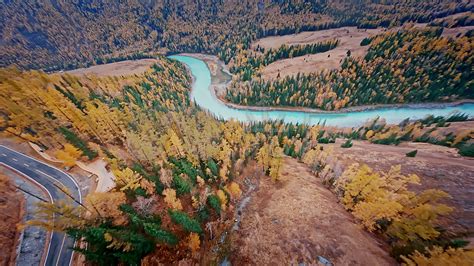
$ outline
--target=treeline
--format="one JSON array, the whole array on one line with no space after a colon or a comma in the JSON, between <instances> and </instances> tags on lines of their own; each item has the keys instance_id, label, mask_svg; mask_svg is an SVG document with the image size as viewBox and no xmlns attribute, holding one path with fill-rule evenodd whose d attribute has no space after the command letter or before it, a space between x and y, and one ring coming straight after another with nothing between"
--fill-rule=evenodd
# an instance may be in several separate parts
<instances>
[{"instance_id":1,"label":"treeline","mask_svg":"<svg viewBox=\"0 0 474 266\"><path fill-rule=\"evenodd\" d=\"M266 66L278 60L296 57L311 54L322 53L334 49L339 44L339 40L331 40L324 42L320 42L312 44L298 45L283 45L276 49L270 49L266 50L260 47L255 48L259 53L252 53L254 52L247 53L247 51L237 54L230 65L230 72L239 76L242 81L247 81L252 79L260 67Z\"/></svg>"},{"instance_id":2,"label":"treeline","mask_svg":"<svg viewBox=\"0 0 474 266\"><path fill-rule=\"evenodd\" d=\"M369 104L413 103L429 101L449 101L465 98L474 98L473 87L474 76L471 68L474 58L474 54L470 48L473 44L474 40L470 35L454 39L445 38L440 36L442 30L419 30L411 29L377 36L370 41L371 45L367 54L364 59L345 58L340 69L309 74L301 74L272 81L267 81L257 78L245 83L234 81L227 90L225 98L231 102L243 105L264 106L284 106L317 108L327 110L338 110L341 108Z\"/></svg>"},{"instance_id":3,"label":"treeline","mask_svg":"<svg viewBox=\"0 0 474 266\"><path fill-rule=\"evenodd\" d=\"M112 57L99 57L90 62L65 62L54 65L44 68L44 72L51 72L60 71L71 70L79 68L85 68L96 65L108 64L109 63L119 62L127 60L135 60L153 58L157 57L150 54L140 53L134 53L129 55Z\"/></svg>"},{"instance_id":4,"label":"treeline","mask_svg":"<svg viewBox=\"0 0 474 266\"><path fill-rule=\"evenodd\" d=\"M468 121L468 115L460 113L456 113L447 117L437 116L431 116L415 121L410 121L407 119L396 125L387 125L384 119L376 118L368 122L364 125L356 129L341 134L340 132L333 135L343 137L350 139L368 140L372 143L387 145L397 145L405 141L429 143L443 146L452 147L458 149L458 153L463 156L474 157L474 148L472 141L474 134L474 130L469 129L463 130L449 130L449 127L452 122Z\"/></svg>"},{"instance_id":5,"label":"treeline","mask_svg":"<svg viewBox=\"0 0 474 266\"><path fill-rule=\"evenodd\" d=\"M474 16L471 12L466 15L463 15L455 18L445 19L440 19L433 21L429 23L430 26L434 26L450 28L460 27L467 26L474 26Z\"/></svg>"},{"instance_id":6,"label":"treeline","mask_svg":"<svg viewBox=\"0 0 474 266\"><path fill-rule=\"evenodd\" d=\"M231 1L179 2L166 0L153 2L127 1L123 2L91 0L93 1L65 2L47 1L38 6L24 1L7 1L1 10L1 16L4 20L0 45L0 66L17 65L23 68L57 69L62 68L85 66L97 58L126 56L139 53L170 52L199 52L216 54L227 63L233 57L237 45L248 46L255 38L296 33L307 30L317 30L345 26L356 26L364 28L372 28L378 26L397 26L409 21L429 22L436 18L473 9L470 2L434 1L408 1L401 3L378 3L355 1L333 1L329 2L313 1Z\"/></svg>"}]
</instances>

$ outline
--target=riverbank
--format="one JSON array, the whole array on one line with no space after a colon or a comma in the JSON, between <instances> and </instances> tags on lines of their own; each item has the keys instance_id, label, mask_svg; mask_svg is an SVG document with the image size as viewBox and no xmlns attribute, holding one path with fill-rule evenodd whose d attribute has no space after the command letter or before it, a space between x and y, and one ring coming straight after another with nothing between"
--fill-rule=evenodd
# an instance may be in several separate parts
<instances>
[{"instance_id":1,"label":"riverbank","mask_svg":"<svg viewBox=\"0 0 474 266\"><path fill-rule=\"evenodd\" d=\"M372 110L395 109L403 108L420 109L442 108L449 107L453 107L469 103L474 103L474 99L465 99L452 102L411 103L405 104L387 104L365 105L349 107L334 111L331 111L316 109L301 107L271 107L249 106L245 106L231 103L220 97L217 98L230 108L242 110L263 111L282 111L299 112L321 114L342 114L347 113L362 112Z\"/></svg>"},{"instance_id":2,"label":"riverbank","mask_svg":"<svg viewBox=\"0 0 474 266\"><path fill-rule=\"evenodd\" d=\"M370 110L397 109L401 108L424 109L438 108L453 107L468 103L474 103L474 99L466 99L449 102L408 103L390 104L384 104L364 105L348 107L333 111L324 110L304 107L263 106L246 106L232 103L225 99L225 91L228 84L232 79L232 75L225 63L217 58L217 56L204 54L192 53L183 53L179 55L192 57L201 60L205 62L211 74L211 85L209 89L214 96L221 102L230 108L238 110L244 110L268 112L269 111L280 111L299 112L319 114L341 114L353 112L362 112Z\"/></svg>"}]
</instances>

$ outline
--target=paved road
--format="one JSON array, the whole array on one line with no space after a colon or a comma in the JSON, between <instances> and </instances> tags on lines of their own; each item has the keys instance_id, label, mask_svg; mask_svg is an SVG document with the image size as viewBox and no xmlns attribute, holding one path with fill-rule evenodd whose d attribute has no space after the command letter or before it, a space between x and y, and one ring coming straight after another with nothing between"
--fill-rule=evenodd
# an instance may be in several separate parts
<instances>
[{"instance_id":1,"label":"paved road","mask_svg":"<svg viewBox=\"0 0 474 266\"><path fill-rule=\"evenodd\" d=\"M77 201L82 202L81 193L77 183L71 176L56 168L48 165L28 156L1 145L0 146L0 164L1 164L25 176L42 187L47 190L50 198L53 202L64 199L69 198L66 194L57 188L54 184L66 186L71 196L75 198ZM62 233L57 232L53 232L50 239L45 261L45 265L70 265L72 260L74 240Z\"/></svg>"}]
</instances>

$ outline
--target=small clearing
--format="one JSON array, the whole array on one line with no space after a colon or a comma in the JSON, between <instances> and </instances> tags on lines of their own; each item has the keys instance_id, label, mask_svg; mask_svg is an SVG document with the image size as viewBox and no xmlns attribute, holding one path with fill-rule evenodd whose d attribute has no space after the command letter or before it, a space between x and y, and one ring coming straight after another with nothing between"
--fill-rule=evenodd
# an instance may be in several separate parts
<instances>
[{"instance_id":1,"label":"small clearing","mask_svg":"<svg viewBox=\"0 0 474 266\"><path fill-rule=\"evenodd\" d=\"M155 63L159 61L156 59L142 59L138 60L128 60L106 64L92 66L87 68L81 68L64 72L73 75L81 75L94 74L100 77L107 76L123 76L127 75L140 74L144 72L151 67Z\"/></svg>"},{"instance_id":2,"label":"small clearing","mask_svg":"<svg viewBox=\"0 0 474 266\"><path fill-rule=\"evenodd\" d=\"M387 254L385 244L377 240L355 223L354 219L338 202L337 197L325 187L318 178L313 175L304 164L298 163L295 159L285 158L283 163L282 180L275 183L268 177L261 177L258 191L254 192L250 203L243 212L240 229L232 236L232 250L230 258L233 265L295 265L303 262L307 265L318 265L319 255L336 265L392 265L395 261Z\"/></svg>"},{"instance_id":3,"label":"small clearing","mask_svg":"<svg viewBox=\"0 0 474 266\"><path fill-rule=\"evenodd\" d=\"M291 45L304 44L308 44L337 39L341 42L335 49L322 53L314 54L276 61L270 64L263 69L262 73L263 78L268 79L272 79L276 78L279 72L281 77L295 75L298 73L311 73L320 71L326 69L335 69L339 67L342 59L346 58L349 49L352 57L363 57L367 52L369 46L360 46L361 41L365 38L379 34L385 31L384 29L357 29L357 27L343 27L341 28L309 32L304 32L296 34L281 36L269 37L261 39L251 46L255 47L258 45L265 48L277 48L284 44Z\"/></svg>"}]
</instances>

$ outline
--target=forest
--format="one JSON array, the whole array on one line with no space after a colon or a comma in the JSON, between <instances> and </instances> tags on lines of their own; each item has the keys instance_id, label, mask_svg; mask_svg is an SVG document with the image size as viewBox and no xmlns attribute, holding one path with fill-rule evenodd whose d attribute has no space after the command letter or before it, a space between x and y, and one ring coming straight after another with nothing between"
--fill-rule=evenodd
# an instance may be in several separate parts
<instances>
[{"instance_id":1,"label":"forest","mask_svg":"<svg viewBox=\"0 0 474 266\"><path fill-rule=\"evenodd\" d=\"M392 1L336 1L314 0L278 1L270 0L222 1L218 0L190 1L180 0L144 1L130 0L119 2L107 0L75 1L71 2L55 1L5 1L0 7L1 40L0 45L0 67L15 64L23 68L30 68L50 70L70 69L100 63L108 58L125 57L138 53L151 54L159 52L199 52L216 54L227 63L234 56L238 45L247 48L252 40L267 36L280 35L345 26L357 26L363 28L373 28L379 26L396 26L409 21L422 23L431 21L436 18L473 9L473 4L467 0L451 1L447 0L437 1L405 1L396 4Z\"/></svg>"},{"instance_id":2,"label":"forest","mask_svg":"<svg viewBox=\"0 0 474 266\"><path fill-rule=\"evenodd\" d=\"M243 105L256 106L278 106L307 107L328 110L338 110L342 108L361 105L452 101L466 98L470 99L474 98L474 90L472 65L474 57L473 50L474 40L472 36L450 39L440 36L442 29L428 30L413 29L378 35L370 41L370 47L365 58L353 58L348 55L342 63L340 69L309 74L299 74L295 76L272 80L264 80L256 74L250 82L240 82L248 78L243 76L237 77L227 89L225 99L231 102Z\"/></svg>"}]
</instances>

